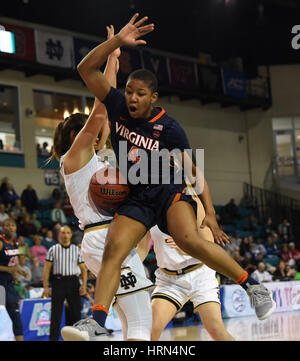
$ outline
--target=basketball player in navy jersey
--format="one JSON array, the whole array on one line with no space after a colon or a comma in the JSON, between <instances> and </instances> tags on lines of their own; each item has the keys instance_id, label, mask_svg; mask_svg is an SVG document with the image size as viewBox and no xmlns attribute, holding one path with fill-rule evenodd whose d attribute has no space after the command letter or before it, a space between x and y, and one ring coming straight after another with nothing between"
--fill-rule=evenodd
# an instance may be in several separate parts
<instances>
[{"instance_id":1,"label":"basketball player in navy jersey","mask_svg":"<svg viewBox=\"0 0 300 361\"><path fill-rule=\"evenodd\" d=\"M150 228L157 224L162 231L171 235L178 247L193 257L198 259L217 272L226 276L242 286L247 291L259 319L266 319L275 309L276 305L271 296L271 292L251 278L245 270L236 262L218 245L200 237L197 228L195 209L195 203L191 197L185 194L186 185L183 179L181 184L176 184L171 176L169 184L165 184L159 171L144 167L140 175L146 170L151 171L147 180L149 184L130 184L130 195L126 203L118 209L118 213L111 224L108 231L101 269L97 277L95 303L99 305L99 311L93 312L93 318L103 327L108 310L119 283L121 264L130 251L141 239ZM150 160L152 153L164 148L168 150L179 149L183 155L185 150L190 148L184 131L176 120L168 116L163 108L153 107L158 98L156 78L151 72L143 70L134 72L129 75L124 94L111 86L99 69L114 50L122 46L134 46L147 43L141 37L154 30L154 24L145 25L147 17L137 20L139 14L135 14L126 26L121 29L119 33L95 48L78 64L78 71L91 92L106 106L110 123L112 145L117 157L121 171L123 167L128 168L128 181L131 181L130 173L141 159L140 154L147 154ZM202 181L203 186L198 189L199 197L203 204L206 214L203 224L210 228L217 242L228 242L228 236L221 231L216 221L215 212L206 181ZM191 161L194 175L199 175L198 169ZM120 160L127 152L126 164ZM155 181L151 182L153 174Z\"/></svg>"},{"instance_id":2,"label":"basketball player in navy jersey","mask_svg":"<svg viewBox=\"0 0 300 361\"><path fill-rule=\"evenodd\" d=\"M23 330L22 323L19 311L19 304L20 298L14 287L14 281L13 274L16 273L25 277L28 276L26 272L21 269L18 265L18 254L19 256L18 244L15 238L17 228L16 223L13 219L8 219L4 221L2 229L3 234L0 234L0 284L5 288L6 298L6 309L12 321L14 334L17 341L23 341Z\"/></svg>"}]
</instances>

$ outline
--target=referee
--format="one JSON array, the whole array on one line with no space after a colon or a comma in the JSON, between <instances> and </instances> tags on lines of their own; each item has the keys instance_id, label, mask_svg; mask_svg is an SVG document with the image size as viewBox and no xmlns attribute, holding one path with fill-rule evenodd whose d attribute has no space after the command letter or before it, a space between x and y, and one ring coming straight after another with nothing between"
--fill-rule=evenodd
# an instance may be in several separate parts
<instances>
[{"instance_id":1,"label":"referee","mask_svg":"<svg viewBox=\"0 0 300 361\"><path fill-rule=\"evenodd\" d=\"M43 277L44 292L43 296L47 298L50 296L49 285L49 281L51 269L53 267L51 307L50 341L56 341L59 339L60 327L64 301L66 299L68 304L69 316L69 324L72 325L81 319L81 296L86 294L87 272L84 262L82 258L80 249L76 244L71 244L72 232L69 226L66 225L61 228L59 235L60 242L49 249L45 262ZM83 282L81 287L79 281L79 267L81 272Z\"/></svg>"}]
</instances>

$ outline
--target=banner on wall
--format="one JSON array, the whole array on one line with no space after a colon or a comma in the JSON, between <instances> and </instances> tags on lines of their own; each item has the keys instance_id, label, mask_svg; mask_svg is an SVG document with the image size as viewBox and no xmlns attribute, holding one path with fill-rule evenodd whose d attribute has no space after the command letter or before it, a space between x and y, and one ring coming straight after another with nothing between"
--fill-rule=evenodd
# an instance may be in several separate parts
<instances>
[{"instance_id":1,"label":"banner on wall","mask_svg":"<svg viewBox=\"0 0 300 361\"><path fill-rule=\"evenodd\" d=\"M20 311L23 328L24 341L48 341L50 333L51 307L51 299L26 299L21 301ZM62 315L61 328L65 325L65 308L63 305L63 311Z\"/></svg>"},{"instance_id":2,"label":"banner on wall","mask_svg":"<svg viewBox=\"0 0 300 361\"><path fill-rule=\"evenodd\" d=\"M80 38L74 38L74 54L75 68L87 54L98 45L102 42L98 42Z\"/></svg>"},{"instance_id":3,"label":"banner on wall","mask_svg":"<svg viewBox=\"0 0 300 361\"><path fill-rule=\"evenodd\" d=\"M245 290L238 285L224 285L222 288L222 311L223 317L238 317L255 315L255 312L250 303L250 300ZM300 281L290 281L286 282L272 282L264 283L265 287L272 291L273 298L276 303L276 308L275 312L284 312L300 310Z\"/></svg>"},{"instance_id":4,"label":"banner on wall","mask_svg":"<svg viewBox=\"0 0 300 361\"><path fill-rule=\"evenodd\" d=\"M216 66L212 66L198 65L198 84L199 90L200 90L213 94L218 94L222 93L222 79L221 75L220 68Z\"/></svg>"},{"instance_id":5,"label":"banner on wall","mask_svg":"<svg viewBox=\"0 0 300 361\"><path fill-rule=\"evenodd\" d=\"M67 68L72 68L74 65L74 59L73 38L70 36L61 35L59 34L35 30L35 35L36 57L37 62L47 65L60 67Z\"/></svg>"},{"instance_id":6,"label":"banner on wall","mask_svg":"<svg viewBox=\"0 0 300 361\"><path fill-rule=\"evenodd\" d=\"M125 81L127 80L129 74L135 70L142 68L142 64L141 59L140 50L139 50L132 48L122 48L121 50L121 54L119 58L119 71L117 76L118 80Z\"/></svg>"},{"instance_id":7,"label":"banner on wall","mask_svg":"<svg viewBox=\"0 0 300 361\"><path fill-rule=\"evenodd\" d=\"M197 75L196 63L189 61L176 58L168 58L169 71L170 77L170 85L176 88L187 89L196 89L198 85L197 82Z\"/></svg>"},{"instance_id":8,"label":"banner on wall","mask_svg":"<svg viewBox=\"0 0 300 361\"><path fill-rule=\"evenodd\" d=\"M159 86L165 86L169 85L169 80L168 67L167 60L166 56L158 55L146 50L147 51L143 50L142 52L143 66L144 68L153 72L157 77Z\"/></svg>"},{"instance_id":9,"label":"banner on wall","mask_svg":"<svg viewBox=\"0 0 300 361\"><path fill-rule=\"evenodd\" d=\"M15 53L11 54L5 53L1 53L1 56L7 56L11 58L14 58L27 61L35 61L35 50L34 33L33 29L14 25L6 24L1 22L0 25L4 26L5 30L13 33L15 41Z\"/></svg>"},{"instance_id":10,"label":"banner on wall","mask_svg":"<svg viewBox=\"0 0 300 361\"><path fill-rule=\"evenodd\" d=\"M231 96L235 98L247 98L247 84L246 79L244 73L231 71L232 70L222 69L223 89L225 95L227 95Z\"/></svg>"}]
</instances>

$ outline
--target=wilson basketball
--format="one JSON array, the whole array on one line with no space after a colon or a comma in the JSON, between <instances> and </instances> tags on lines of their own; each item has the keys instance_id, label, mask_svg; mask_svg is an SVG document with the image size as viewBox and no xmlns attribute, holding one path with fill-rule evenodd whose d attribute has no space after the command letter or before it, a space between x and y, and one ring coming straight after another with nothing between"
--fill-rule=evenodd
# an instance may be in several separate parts
<instances>
[{"instance_id":1,"label":"wilson basketball","mask_svg":"<svg viewBox=\"0 0 300 361\"><path fill-rule=\"evenodd\" d=\"M128 196L130 191L129 186L126 182L124 177L117 168L110 167L106 167L100 169L92 176L89 187L89 193L90 197L95 205L99 210L101 212L112 214L125 202Z\"/></svg>"}]
</instances>

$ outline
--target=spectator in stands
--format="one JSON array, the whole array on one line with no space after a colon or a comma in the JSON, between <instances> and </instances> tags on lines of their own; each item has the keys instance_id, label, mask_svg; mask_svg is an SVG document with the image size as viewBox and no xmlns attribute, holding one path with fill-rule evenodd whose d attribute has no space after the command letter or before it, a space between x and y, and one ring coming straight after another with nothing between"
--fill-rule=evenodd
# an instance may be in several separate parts
<instances>
[{"instance_id":1,"label":"spectator in stands","mask_svg":"<svg viewBox=\"0 0 300 361\"><path fill-rule=\"evenodd\" d=\"M266 257L269 258L278 257L280 255L280 251L275 243L273 236L269 236L267 239L267 242L265 247L266 249Z\"/></svg>"},{"instance_id":2,"label":"spectator in stands","mask_svg":"<svg viewBox=\"0 0 300 361\"><path fill-rule=\"evenodd\" d=\"M238 248L239 249L242 242L242 237L241 239L240 234L238 230L236 230L233 237L231 239L231 243L226 244L225 247L226 251L228 251L232 256L232 252L236 249Z\"/></svg>"},{"instance_id":3,"label":"spectator in stands","mask_svg":"<svg viewBox=\"0 0 300 361\"><path fill-rule=\"evenodd\" d=\"M247 218L245 222L245 227L244 225L245 230L250 231L256 232L258 225L258 220L254 214L250 214Z\"/></svg>"},{"instance_id":4,"label":"spectator in stands","mask_svg":"<svg viewBox=\"0 0 300 361\"><path fill-rule=\"evenodd\" d=\"M62 201L61 194L58 188L55 188L52 192L50 197L48 198L48 202L51 208L53 208L54 204L58 201Z\"/></svg>"},{"instance_id":5,"label":"spectator in stands","mask_svg":"<svg viewBox=\"0 0 300 361\"><path fill-rule=\"evenodd\" d=\"M65 214L63 210L62 211L61 201L57 201L54 205L54 206L51 212L51 220L53 223L58 222L59 222L63 225L67 224L67 219Z\"/></svg>"},{"instance_id":6,"label":"spectator in stands","mask_svg":"<svg viewBox=\"0 0 300 361\"><path fill-rule=\"evenodd\" d=\"M49 152L47 148L48 147L48 143L46 142L44 142L40 151L40 155L43 157L50 157L51 154Z\"/></svg>"},{"instance_id":7,"label":"spectator in stands","mask_svg":"<svg viewBox=\"0 0 300 361\"><path fill-rule=\"evenodd\" d=\"M255 271L257 267L256 266L254 263L255 263L255 258L253 257L251 257L250 253L246 253L244 258L241 261L241 266L250 274L252 274L253 271Z\"/></svg>"},{"instance_id":8,"label":"spectator in stands","mask_svg":"<svg viewBox=\"0 0 300 361\"><path fill-rule=\"evenodd\" d=\"M39 143L37 143L36 146L37 156L41 156L41 147Z\"/></svg>"},{"instance_id":9,"label":"spectator in stands","mask_svg":"<svg viewBox=\"0 0 300 361\"><path fill-rule=\"evenodd\" d=\"M255 207L255 203L252 197L246 192L245 192L240 202L240 206L247 209L254 209Z\"/></svg>"},{"instance_id":10,"label":"spectator in stands","mask_svg":"<svg viewBox=\"0 0 300 361\"><path fill-rule=\"evenodd\" d=\"M282 236L286 235L290 238L292 238L292 228L290 222L289 223L288 219L283 219L282 224L281 222L278 226L278 232L281 237L284 237Z\"/></svg>"},{"instance_id":11,"label":"spectator in stands","mask_svg":"<svg viewBox=\"0 0 300 361\"><path fill-rule=\"evenodd\" d=\"M36 287L42 287L43 271L43 267L41 267L39 260L40 259L36 256L34 256L33 255L32 260L30 267L31 272L32 276L31 281L31 286Z\"/></svg>"},{"instance_id":12,"label":"spectator in stands","mask_svg":"<svg viewBox=\"0 0 300 361\"><path fill-rule=\"evenodd\" d=\"M250 248L249 239L249 237L247 236L243 238L241 243L240 246L240 252L241 256L243 256L247 253L245 252L249 252Z\"/></svg>"},{"instance_id":13,"label":"spectator in stands","mask_svg":"<svg viewBox=\"0 0 300 361\"><path fill-rule=\"evenodd\" d=\"M18 229L18 234L23 236L26 237L30 238L34 235L37 234L37 230L35 226L31 221L31 216L28 214L26 214L24 218L20 223Z\"/></svg>"},{"instance_id":14,"label":"spectator in stands","mask_svg":"<svg viewBox=\"0 0 300 361\"><path fill-rule=\"evenodd\" d=\"M56 241L54 242L59 242L59 235L62 225L60 222L56 222L53 227L52 229L53 233L53 239Z\"/></svg>"},{"instance_id":15,"label":"spectator in stands","mask_svg":"<svg viewBox=\"0 0 300 361\"><path fill-rule=\"evenodd\" d=\"M23 236L18 236L18 243L19 255L24 255L27 262L29 262L32 258L33 257L29 249L29 247L25 240Z\"/></svg>"},{"instance_id":16,"label":"spectator in stands","mask_svg":"<svg viewBox=\"0 0 300 361\"><path fill-rule=\"evenodd\" d=\"M37 256L42 267L44 265L47 254L47 248L40 243L42 243L42 239L40 235L35 235L32 237L33 241L33 245L30 250L33 256Z\"/></svg>"},{"instance_id":17,"label":"spectator in stands","mask_svg":"<svg viewBox=\"0 0 300 361\"><path fill-rule=\"evenodd\" d=\"M4 193L7 191L7 186L9 182L9 178L7 177L6 177L2 178L2 179L0 187L0 195L3 200Z\"/></svg>"},{"instance_id":18,"label":"spectator in stands","mask_svg":"<svg viewBox=\"0 0 300 361\"><path fill-rule=\"evenodd\" d=\"M63 201L62 208L62 209L64 213L67 217L73 217L74 215L74 211L69 199L69 197L65 197Z\"/></svg>"},{"instance_id":19,"label":"spectator in stands","mask_svg":"<svg viewBox=\"0 0 300 361\"><path fill-rule=\"evenodd\" d=\"M255 256L258 257L256 256L260 253L264 256L267 252L266 253L266 249L262 242L262 239L261 238L257 238L255 244Z\"/></svg>"},{"instance_id":20,"label":"spectator in stands","mask_svg":"<svg viewBox=\"0 0 300 361\"><path fill-rule=\"evenodd\" d=\"M14 206L15 204L16 199L18 199L20 198L14 188L12 184L10 183L8 183L7 186L7 190L4 192L3 197L3 202L4 202L6 206Z\"/></svg>"},{"instance_id":21,"label":"spectator in stands","mask_svg":"<svg viewBox=\"0 0 300 361\"><path fill-rule=\"evenodd\" d=\"M18 279L21 285L24 289L27 289L30 283L32 278L31 269L26 264L26 256L22 254L20 255L19 256L19 266L26 274L26 276L20 275L19 274L19 279Z\"/></svg>"},{"instance_id":22,"label":"spectator in stands","mask_svg":"<svg viewBox=\"0 0 300 361\"><path fill-rule=\"evenodd\" d=\"M56 243L53 237L53 232L52 230L48 230L45 237L43 237L42 244L44 246L48 249L47 250L51 247L55 245L57 242Z\"/></svg>"},{"instance_id":23,"label":"spectator in stands","mask_svg":"<svg viewBox=\"0 0 300 361\"><path fill-rule=\"evenodd\" d=\"M15 205L11 208L11 212L12 210L16 215L18 219L21 216L22 212L22 203L21 199L17 199L15 202Z\"/></svg>"},{"instance_id":24,"label":"spectator in stands","mask_svg":"<svg viewBox=\"0 0 300 361\"><path fill-rule=\"evenodd\" d=\"M266 270L266 266L264 262L260 262L258 265L258 267L251 275L256 281L261 282L268 282L272 281L272 275Z\"/></svg>"},{"instance_id":25,"label":"spectator in stands","mask_svg":"<svg viewBox=\"0 0 300 361\"><path fill-rule=\"evenodd\" d=\"M41 230L42 226L41 222L37 219L37 213L32 213L31 216L31 220L32 224L36 227L38 233Z\"/></svg>"},{"instance_id":26,"label":"spectator in stands","mask_svg":"<svg viewBox=\"0 0 300 361\"><path fill-rule=\"evenodd\" d=\"M288 245L288 252L290 256L290 258L294 260L294 264L297 269L300 263L300 253L298 249L296 249L295 244L294 242L290 242Z\"/></svg>"},{"instance_id":27,"label":"spectator in stands","mask_svg":"<svg viewBox=\"0 0 300 361\"><path fill-rule=\"evenodd\" d=\"M274 230L275 230L273 225L273 221L271 217L270 216L267 220L267 221L263 226L264 237L266 238L270 235L271 235Z\"/></svg>"},{"instance_id":28,"label":"spectator in stands","mask_svg":"<svg viewBox=\"0 0 300 361\"><path fill-rule=\"evenodd\" d=\"M220 215L220 223L224 225L233 224L231 225L236 225L236 220L241 218L239 217L241 217L234 199L232 198L225 206L221 208Z\"/></svg>"},{"instance_id":29,"label":"spectator in stands","mask_svg":"<svg viewBox=\"0 0 300 361\"><path fill-rule=\"evenodd\" d=\"M1 138L0 140L0 150L3 150L4 148L3 140Z\"/></svg>"},{"instance_id":30,"label":"spectator in stands","mask_svg":"<svg viewBox=\"0 0 300 361\"><path fill-rule=\"evenodd\" d=\"M14 287L20 298L20 299L24 299L26 297L27 291L22 285L19 279L20 279L20 275L16 272L14 272L12 276L13 276L14 286Z\"/></svg>"},{"instance_id":31,"label":"spectator in stands","mask_svg":"<svg viewBox=\"0 0 300 361\"><path fill-rule=\"evenodd\" d=\"M293 280L295 276L296 272L296 270L289 265L286 264L284 260L280 260L273 275L273 280L276 281L284 281Z\"/></svg>"},{"instance_id":32,"label":"spectator in stands","mask_svg":"<svg viewBox=\"0 0 300 361\"><path fill-rule=\"evenodd\" d=\"M38 199L36 191L33 188L31 184L28 184L26 188L23 191L21 195L21 197L22 205L26 207L27 212L32 213L36 210L38 209Z\"/></svg>"},{"instance_id":33,"label":"spectator in stands","mask_svg":"<svg viewBox=\"0 0 300 361\"><path fill-rule=\"evenodd\" d=\"M4 203L1 203L0 206L0 227L2 227L3 223L6 219L9 219L9 216L7 212L6 211L6 207Z\"/></svg>"}]
</instances>

